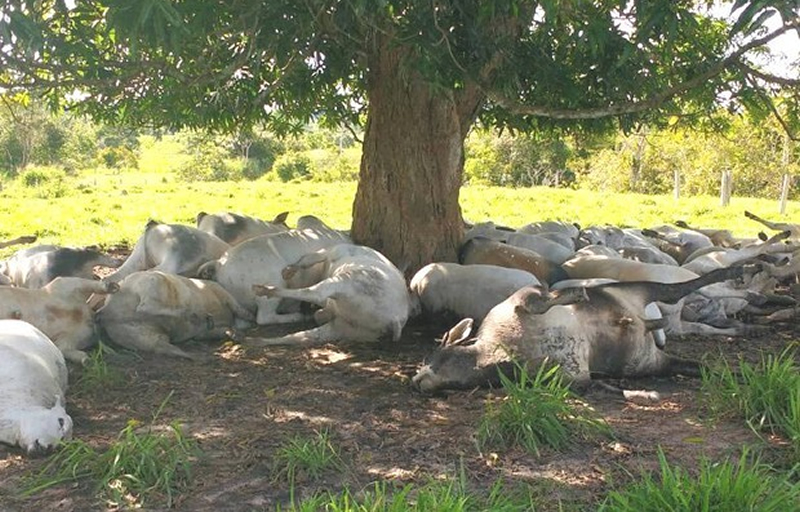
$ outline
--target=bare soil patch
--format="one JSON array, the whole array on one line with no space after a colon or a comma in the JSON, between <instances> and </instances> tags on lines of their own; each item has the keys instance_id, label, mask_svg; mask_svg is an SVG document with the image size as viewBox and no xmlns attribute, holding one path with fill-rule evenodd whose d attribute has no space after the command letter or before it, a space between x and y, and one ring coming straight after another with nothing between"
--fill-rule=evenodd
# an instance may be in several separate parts
<instances>
[{"instance_id":1,"label":"bare soil patch","mask_svg":"<svg viewBox=\"0 0 800 512\"><path fill-rule=\"evenodd\" d=\"M232 343L194 343L186 349L205 358L199 362L120 352L108 362L125 377L119 385L89 390L70 389L67 407L75 422L74 436L101 448L110 443L132 418L148 423L159 406L171 395L157 423L182 422L187 433L199 442L202 452L194 467L192 482L177 501L175 511L272 510L281 505L285 510L290 496L286 482L275 479L273 459L277 449L293 435L310 436L318 429L328 429L335 444L340 448L346 469L315 481L300 477L294 494L297 499L325 490L360 489L377 480L389 480L400 485L465 474L472 488L482 490L501 478L510 486L530 484L544 509L588 510L612 488L657 465L656 449L660 445L671 462L694 468L701 458L735 456L743 444L765 444L738 420L707 421L696 379L652 379L621 382L622 387L659 390L663 398L659 403L644 405L623 401L598 392L584 397L611 425L617 437L597 442L578 442L564 453L544 451L539 458L516 449L495 453L481 453L475 442L476 429L487 400L500 394L497 390L478 390L423 397L410 386L410 377L443 328L411 323L397 345L330 344L318 349L246 349ZM42 467L46 459L25 457L18 449L0 445L0 511L54 510L65 511L103 510L108 507L89 484L62 484L26 499L16 496L25 475ZM688 357L722 357L734 363L741 357L756 363L763 351L777 354L798 337L793 326L785 325L776 333L757 339L725 338L689 338L668 341L667 350ZM261 328L262 334L281 334L292 328ZM73 367L72 381L79 379L82 369ZM158 501L150 501L147 509L160 508Z\"/></svg>"}]
</instances>

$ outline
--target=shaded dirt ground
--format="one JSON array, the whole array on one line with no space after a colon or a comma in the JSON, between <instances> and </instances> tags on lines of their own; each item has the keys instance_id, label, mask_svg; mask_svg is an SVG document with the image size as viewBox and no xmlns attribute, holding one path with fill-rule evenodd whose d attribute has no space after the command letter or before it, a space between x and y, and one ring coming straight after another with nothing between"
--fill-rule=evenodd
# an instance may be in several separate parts
<instances>
[{"instance_id":1,"label":"shaded dirt ground","mask_svg":"<svg viewBox=\"0 0 800 512\"><path fill-rule=\"evenodd\" d=\"M440 328L410 324L396 346L330 345L317 349L247 349L231 343L194 343L187 347L192 353L207 356L200 362L120 353L108 361L124 378L120 383L92 390L70 389L67 407L75 422L74 436L103 449L132 418L147 422L170 394L156 424L183 423L186 433L198 441L202 454L195 463L192 481L179 497L173 508L186 511L267 510L286 507L289 497L287 482L275 478L273 460L276 449L294 435L311 437L317 429L329 429L333 443L340 448L345 469L314 481L300 477L296 490L296 499L324 490L360 489L377 480L422 484L431 478L452 477L463 471L471 488L480 491L502 477L508 487L529 483L542 510L590 510L610 488L625 482L641 470L657 467L656 446L660 444L671 462L694 468L701 456L718 458L737 454L744 443L763 443L739 421L708 422L698 392L700 380L683 378L622 382L623 387L657 389L664 399L653 405L636 405L597 392L584 397L613 427L616 439L577 442L564 453L544 451L538 458L515 448L494 454L479 452L474 436L487 400L500 394L496 391L478 390L433 397L420 395L410 387L409 377L433 345L433 337L440 334ZM42 510L75 511L111 509L88 483L59 485L27 499L16 496L24 475L41 468L46 459L25 457L18 449L0 445L0 511ZM791 326L784 325L773 334L757 339L722 338L669 340L667 350L688 357L721 356L735 362L739 354L756 363L762 350L777 354L798 336ZM160 509L164 504L154 497L145 508ZM73 368L72 382L79 378L81 369ZM288 330L274 328L264 333L280 333Z\"/></svg>"}]
</instances>

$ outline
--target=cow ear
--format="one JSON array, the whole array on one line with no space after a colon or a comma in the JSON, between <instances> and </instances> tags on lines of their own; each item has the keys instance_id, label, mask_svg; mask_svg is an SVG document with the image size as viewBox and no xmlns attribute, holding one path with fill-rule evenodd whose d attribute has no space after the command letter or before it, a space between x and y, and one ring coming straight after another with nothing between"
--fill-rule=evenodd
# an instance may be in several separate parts
<instances>
[{"instance_id":1,"label":"cow ear","mask_svg":"<svg viewBox=\"0 0 800 512\"><path fill-rule=\"evenodd\" d=\"M208 215L206 212L201 211L201 212L198 213L196 217L196 224L198 224L199 225L203 218Z\"/></svg>"},{"instance_id":2,"label":"cow ear","mask_svg":"<svg viewBox=\"0 0 800 512\"><path fill-rule=\"evenodd\" d=\"M286 220L289 214L288 210L279 214L270 222L273 224L281 224L286 225Z\"/></svg>"},{"instance_id":3,"label":"cow ear","mask_svg":"<svg viewBox=\"0 0 800 512\"><path fill-rule=\"evenodd\" d=\"M463 343L468 340L473 327L474 321L470 318L465 318L447 332L442 339L442 347L453 346Z\"/></svg>"}]
</instances>

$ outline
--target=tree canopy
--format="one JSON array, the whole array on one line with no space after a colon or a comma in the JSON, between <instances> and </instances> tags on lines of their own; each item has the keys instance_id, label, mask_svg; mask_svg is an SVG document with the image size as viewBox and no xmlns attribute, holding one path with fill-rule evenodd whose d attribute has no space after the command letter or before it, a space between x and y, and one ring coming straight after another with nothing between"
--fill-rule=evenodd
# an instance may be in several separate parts
<instances>
[{"instance_id":1,"label":"tree canopy","mask_svg":"<svg viewBox=\"0 0 800 512\"><path fill-rule=\"evenodd\" d=\"M775 114L793 136L798 125L800 92L797 67L778 77L763 66L771 41L788 32L800 32L797 0L738 0L717 5L728 17L712 17L713 1L607 0L433 0L426 2L403 0L137 0L7 0L0 9L0 87L9 95L34 91L51 100L107 121L175 127L196 126L232 131L261 122L279 134L296 131L312 118L329 125L366 125L359 194L354 207L354 234L359 241L387 250L393 260L414 266L436 257L452 258L459 238L458 190L463 172L463 141L474 122L523 132L547 129L599 130L642 123L712 122L720 106L733 111L746 108L762 116ZM437 223L441 228L419 232L422 221ZM395 213L403 218L400 227L386 219Z\"/></svg>"}]
</instances>

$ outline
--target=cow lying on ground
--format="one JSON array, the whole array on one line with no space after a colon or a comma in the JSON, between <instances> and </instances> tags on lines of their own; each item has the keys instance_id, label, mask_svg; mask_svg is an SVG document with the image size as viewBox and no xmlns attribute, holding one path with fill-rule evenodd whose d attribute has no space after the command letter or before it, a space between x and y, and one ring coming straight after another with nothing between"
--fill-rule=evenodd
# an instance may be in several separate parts
<instances>
[{"instance_id":1,"label":"cow lying on ground","mask_svg":"<svg viewBox=\"0 0 800 512\"><path fill-rule=\"evenodd\" d=\"M84 351L92 346L96 341L93 317L94 313L87 303L87 299L93 294L106 294L113 293L119 288L115 283L71 277L58 277L40 289L31 289L11 287L0 287L0 319L21 319L37 327L56 344L67 360L82 364L89 358Z\"/></svg>"},{"instance_id":2,"label":"cow lying on ground","mask_svg":"<svg viewBox=\"0 0 800 512\"><path fill-rule=\"evenodd\" d=\"M150 221L146 226L144 234L140 237L126 261L117 271L107 276L107 280L118 282L134 272L151 269L188 277L195 277L200 266L209 261L216 260L230 248L227 243L213 235L192 227L178 224L166 224Z\"/></svg>"},{"instance_id":3,"label":"cow lying on ground","mask_svg":"<svg viewBox=\"0 0 800 512\"><path fill-rule=\"evenodd\" d=\"M265 221L257 218L229 212L210 214L201 211L196 218L198 229L216 236L230 245L236 245L246 240L257 236L287 231L289 228L285 222L289 212L283 212L270 221Z\"/></svg>"},{"instance_id":4,"label":"cow lying on ground","mask_svg":"<svg viewBox=\"0 0 800 512\"><path fill-rule=\"evenodd\" d=\"M86 279L94 279L94 266L118 268L123 262L92 249L82 249L63 247L52 245L43 245L18 251L7 260L0 263L0 272L8 277L15 286L29 288L41 288L57 277L78 277Z\"/></svg>"},{"instance_id":5,"label":"cow lying on ground","mask_svg":"<svg viewBox=\"0 0 800 512\"><path fill-rule=\"evenodd\" d=\"M194 359L193 356L172 344L194 339L223 339L229 328L250 326L255 319L253 314L242 306L216 282L193 279L157 271L142 271L131 274L119 283L119 291L108 297L96 315L97 322L115 344L131 349Z\"/></svg>"},{"instance_id":6,"label":"cow lying on ground","mask_svg":"<svg viewBox=\"0 0 800 512\"><path fill-rule=\"evenodd\" d=\"M565 271L557 264L543 257L534 251L482 237L473 237L464 242L459 252L459 262L465 265L486 264L515 269L523 270L532 274L541 282L551 284L568 277Z\"/></svg>"},{"instance_id":7,"label":"cow lying on ground","mask_svg":"<svg viewBox=\"0 0 800 512\"><path fill-rule=\"evenodd\" d=\"M305 317L302 313L279 311L282 299L256 295L252 288L255 284L281 286L285 284L281 274L283 269L307 254L320 249L349 241L347 236L330 228L314 217L306 216L298 219L298 228L277 234L258 236L233 247L218 260L204 264L199 273L201 278L215 280L234 296L239 303L252 311L257 311L257 323L261 325L302 321Z\"/></svg>"},{"instance_id":8,"label":"cow lying on ground","mask_svg":"<svg viewBox=\"0 0 800 512\"><path fill-rule=\"evenodd\" d=\"M509 362L514 359L533 367L546 361L560 365L567 378L579 388L589 385L593 375L613 378L670 375L678 373L698 375L699 363L674 357L657 348L650 332L664 325L660 321L644 320L646 304L656 301L674 303L689 293L712 283L741 276L744 270L740 267L717 270L685 283L665 284L646 282L612 283L589 288L568 288L551 292L539 287L525 287L491 310L473 339L469 337L473 321L465 319L448 332L441 348L429 357L413 379L413 383L425 393L443 389L465 389L498 382L498 369L507 370Z\"/></svg>"},{"instance_id":9,"label":"cow lying on ground","mask_svg":"<svg viewBox=\"0 0 800 512\"><path fill-rule=\"evenodd\" d=\"M284 297L315 304L321 307L313 316L319 327L276 338L239 338L246 343L257 346L282 345L311 346L338 340L373 342L386 338L397 342L410 313L410 300L403 274L384 256L371 248L350 244L339 244L304 256L283 270L282 275L289 288L255 285L256 294L272 297Z\"/></svg>"},{"instance_id":10,"label":"cow lying on ground","mask_svg":"<svg viewBox=\"0 0 800 512\"><path fill-rule=\"evenodd\" d=\"M432 263L419 270L413 277L410 283L412 310L417 314L435 315L445 313L453 314L458 318L469 317L480 323L491 309L524 286L538 286L541 282L532 274L522 270L482 264L462 265L451 263Z\"/></svg>"},{"instance_id":11,"label":"cow lying on ground","mask_svg":"<svg viewBox=\"0 0 800 512\"><path fill-rule=\"evenodd\" d=\"M64 357L55 345L39 330L27 322L16 320L0 320L0 398L0 442L20 446L29 453L50 449L60 442L71 438L73 421L64 408L68 377Z\"/></svg>"},{"instance_id":12,"label":"cow lying on ground","mask_svg":"<svg viewBox=\"0 0 800 512\"><path fill-rule=\"evenodd\" d=\"M673 304L658 304L667 322L665 332L679 335L688 334L719 335L747 335L758 334L762 329L733 322L731 325L721 325L729 320L723 315L736 313L753 300L758 300L758 296L746 290L736 289L726 283L715 283L692 295L696 300L718 301L721 307L716 310L709 308L704 309L710 314L715 313L722 314L724 318L714 317L695 318L687 319L682 317L685 301L681 300ZM659 264L651 264L603 255L586 254L586 248L578 252L574 258L562 265L571 278L578 279L607 278L622 282L639 281L650 281L660 283L676 283L692 280L699 275L682 267ZM699 311L700 303L695 303L694 308Z\"/></svg>"}]
</instances>

